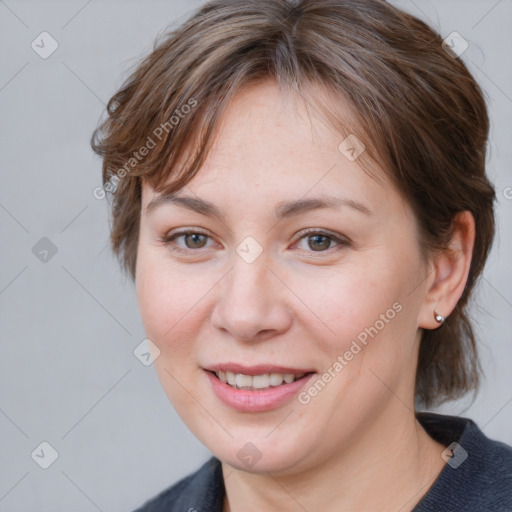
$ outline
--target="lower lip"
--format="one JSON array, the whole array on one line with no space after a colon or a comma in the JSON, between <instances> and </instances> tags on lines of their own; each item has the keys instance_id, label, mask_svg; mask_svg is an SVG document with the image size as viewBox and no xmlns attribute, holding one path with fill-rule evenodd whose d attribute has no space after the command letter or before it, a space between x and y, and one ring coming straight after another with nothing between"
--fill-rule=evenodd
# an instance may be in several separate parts
<instances>
[{"instance_id":1,"label":"lower lip","mask_svg":"<svg viewBox=\"0 0 512 512\"><path fill-rule=\"evenodd\" d=\"M298 392L310 379L315 373L309 374L291 383L286 383L279 386L266 389L253 391L240 389L236 389L218 379L214 374L209 371L205 370L206 375L210 382L215 393L220 400L227 405L241 412L262 412L276 409L291 400Z\"/></svg>"}]
</instances>

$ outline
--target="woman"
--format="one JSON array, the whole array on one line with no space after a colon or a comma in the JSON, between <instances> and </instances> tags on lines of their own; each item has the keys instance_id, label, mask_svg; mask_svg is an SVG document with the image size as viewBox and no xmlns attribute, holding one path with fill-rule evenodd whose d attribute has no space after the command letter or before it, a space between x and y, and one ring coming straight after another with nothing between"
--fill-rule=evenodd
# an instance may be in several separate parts
<instances>
[{"instance_id":1,"label":"woman","mask_svg":"<svg viewBox=\"0 0 512 512\"><path fill-rule=\"evenodd\" d=\"M91 144L103 160L103 188L112 194L112 247L136 283L138 303L160 382L184 423L215 456L195 472L144 504L138 511L367 511L512 510L512 448L487 438L472 420L415 411L477 390L479 370L475 338L466 306L490 249L494 233L494 190L485 174L485 152L489 122L482 92L454 50L423 22L379 0L230 1L213 0L161 41L108 103L109 116L96 131Z\"/></svg>"}]
</instances>

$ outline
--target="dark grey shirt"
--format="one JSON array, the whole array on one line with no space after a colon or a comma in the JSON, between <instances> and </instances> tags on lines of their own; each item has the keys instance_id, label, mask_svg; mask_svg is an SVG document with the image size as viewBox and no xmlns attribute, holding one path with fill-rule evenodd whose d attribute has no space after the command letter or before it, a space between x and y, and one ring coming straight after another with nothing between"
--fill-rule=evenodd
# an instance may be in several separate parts
<instances>
[{"instance_id":1,"label":"dark grey shirt","mask_svg":"<svg viewBox=\"0 0 512 512\"><path fill-rule=\"evenodd\" d=\"M465 418L427 413L417 413L418 420L431 437L447 447L456 442L445 466L436 480L412 512L512 512L512 447L486 437L472 420ZM144 504L134 512L222 512L225 491L220 460L212 456L200 469L184 478Z\"/></svg>"}]
</instances>

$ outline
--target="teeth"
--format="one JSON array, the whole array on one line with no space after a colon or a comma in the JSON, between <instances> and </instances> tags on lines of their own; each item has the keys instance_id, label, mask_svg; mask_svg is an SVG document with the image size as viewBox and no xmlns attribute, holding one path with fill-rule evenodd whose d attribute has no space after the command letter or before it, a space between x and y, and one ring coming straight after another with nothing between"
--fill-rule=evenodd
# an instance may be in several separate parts
<instances>
[{"instance_id":1,"label":"teeth","mask_svg":"<svg viewBox=\"0 0 512 512\"><path fill-rule=\"evenodd\" d=\"M270 376L269 374L266 374L262 375L252 376L252 387L259 389L268 388L270 384Z\"/></svg>"},{"instance_id":2,"label":"teeth","mask_svg":"<svg viewBox=\"0 0 512 512\"><path fill-rule=\"evenodd\" d=\"M305 375L306 374L287 374L275 373L258 375L252 376L230 372L219 371L215 373L221 381L228 384L233 387L240 389L265 389L271 386L278 386L284 383L291 383Z\"/></svg>"},{"instance_id":3,"label":"teeth","mask_svg":"<svg viewBox=\"0 0 512 512\"><path fill-rule=\"evenodd\" d=\"M253 380L251 376L249 376L241 374L236 374L236 386L239 388L247 387L251 387L252 385L252 380Z\"/></svg>"},{"instance_id":4,"label":"teeth","mask_svg":"<svg viewBox=\"0 0 512 512\"><path fill-rule=\"evenodd\" d=\"M270 385L275 386L276 386L280 385L283 381L283 374L277 373L272 373L269 378L270 382Z\"/></svg>"}]
</instances>

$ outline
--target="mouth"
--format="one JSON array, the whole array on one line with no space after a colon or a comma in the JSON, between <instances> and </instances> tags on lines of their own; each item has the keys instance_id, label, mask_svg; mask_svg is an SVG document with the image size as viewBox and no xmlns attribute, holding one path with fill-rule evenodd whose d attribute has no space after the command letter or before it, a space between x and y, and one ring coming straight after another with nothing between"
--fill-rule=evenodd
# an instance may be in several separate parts
<instances>
[{"instance_id":1,"label":"mouth","mask_svg":"<svg viewBox=\"0 0 512 512\"><path fill-rule=\"evenodd\" d=\"M282 386L302 379L314 372L292 373L279 373L275 372L252 375L219 370L217 371L209 371L209 372L222 382L235 389L255 391L265 390Z\"/></svg>"},{"instance_id":2,"label":"mouth","mask_svg":"<svg viewBox=\"0 0 512 512\"><path fill-rule=\"evenodd\" d=\"M223 403L238 411L253 413L269 411L279 408L290 401L307 383L314 376L315 371L308 369L302 369L270 365L261 365L248 367L233 363L227 363L203 369L211 385L212 391Z\"/></svg>"}]
</instances>

